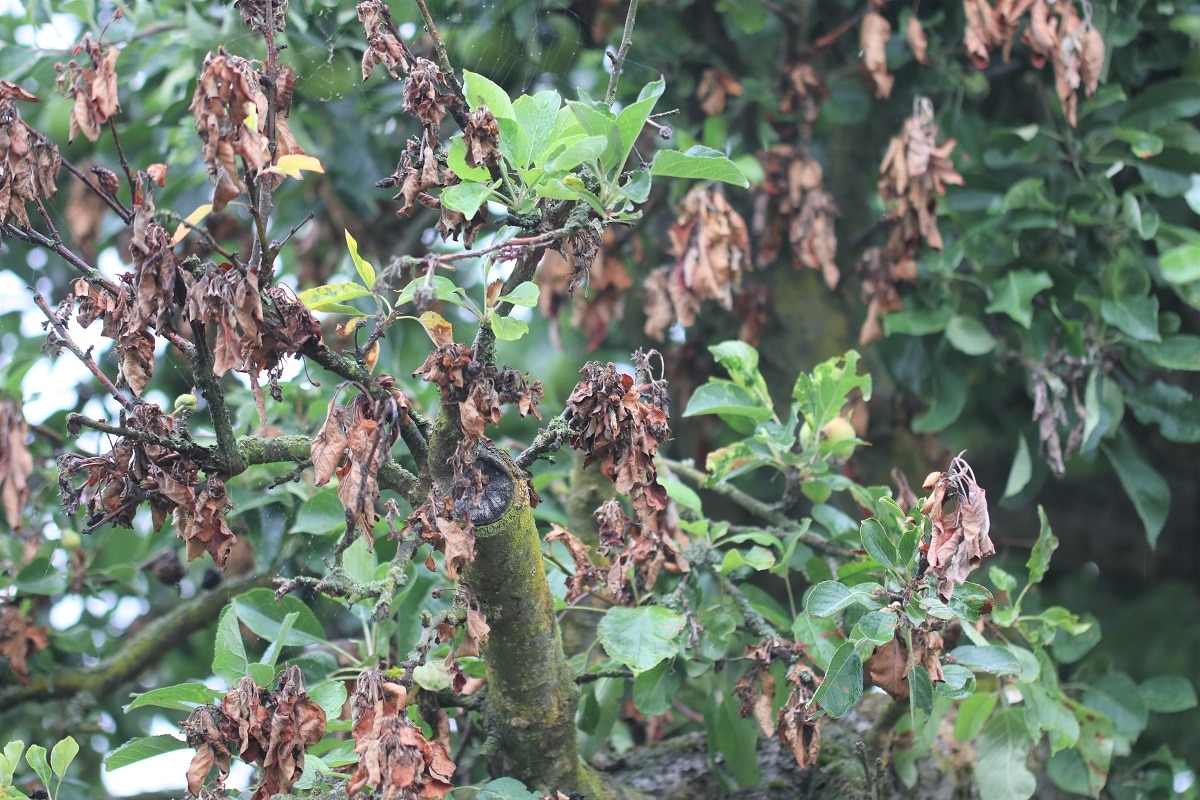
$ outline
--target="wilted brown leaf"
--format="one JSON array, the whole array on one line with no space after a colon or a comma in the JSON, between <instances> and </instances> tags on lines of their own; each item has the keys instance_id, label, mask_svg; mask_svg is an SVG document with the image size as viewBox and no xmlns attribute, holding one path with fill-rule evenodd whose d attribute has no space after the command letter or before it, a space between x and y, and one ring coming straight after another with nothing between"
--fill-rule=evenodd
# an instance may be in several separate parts
<instances>
[{"instance_id":1,"label":"wilted brown leaf","mask_svg":"<svg viewBox=\"0 0 1200 800\"><path fill-rule=\"evenodd\" d=\"M985 69L990 61L989 51L1003 42L1003 33L997 20L996 12L987 0L963 0L963 4L966 21L964 36L964 45L969 56L977 69Z\"/></svg>"},{"instance_id":2,"label":"wilted brown leaf","mask_svg":"<svg viewBox=\"0 0 1200 800\"><path fill-rule=\"evenodd\" d=\"M954 586L963 584L970 573L986 557L995 553L995 548L989 536L990 522L985 491L977 485L971 466L960 457L954 459L950 468L936 479L931 493L920 511L931 519L933 533L928 552L929 566L937 576L937 591L943 601L948 601L952 595ZM947 513L946 503L954 503L953 510Z\"/></svg>"},{"instance_id":3,"label":"wilted brown leaf","mask_svg":"<svg viewBox=\"0 0 1200 800\"><path fill-rule=\"evenodd\" d=\"M213 212L221 211L229 201L246 190L236 159L240 156L248 174L254 175L271 163L270 143L262 131L267 122L268 102L250 60L227 54L222 47L216 54L210 53L205 58L189 110L193 115L196 129L203 143L201 156L216 187L213 202Z\"/></svg>"},{"instance_id":4,"label":"wilted brown leaf","mask_svg":"<svg viewBox=\"0 0 1200 800\"><path fill-rule=\"evenodd\" d=\"M329 482L336 470L345 451L348 439L344 429L349 426L349 411L344 407L336 404L336 396L329 404L326 418L316 437L312 441L310 453L314 468L316 486L322 486Z\"/></svg>"},{"instance_id":5,"label":"wilted brown leaf","mask_svg":"<svg viewBox=\"0 0 1200 800\"><path fill-rule=\"evenodd\" d=\"M1029 10L1029 22L1022 36L1022 42L1029 46L1032 52L1030 60L1034 67L1041 69L1047 59L1052 58L1059 45L1057 21L1052 18L1050 6L1047 0L1035 0Z\"/></svg>"},{"instance_id":6,"label":"wilted brown leaf","mask_svg":"<svg viewBox=\"0 0 1200 800\"><path fill-rule=\"evenodd\" d=\"M466 147L465 161L469 167L478 167L495 163L499 157L499 140L500 132L496 118L486 106L479 106L471 112L467 125L463 132L463 136Z\"/></svg>"},{"instance_id":7,"label":"wilted brown leaf","mask_svg":"<svg viewBox=\"0 0 1200 800\"><path fill-rule=\"evenodd\" d=\"M408 47L398 36L398 32L391 18L390 10L387 4L381 0L367 0L356 5L358 18L364 25L368 46L362 60L362 78L365 82L371 75L376 65L383 65L394 79L400 79L397 70L406 73L411 69L414 57Z\"/></svg>"},{"instance_id":8,"label":"wilted brown leaf","mask_svg":"<svg viewBox=\"0 0 1200 800\"><path fill-rule=\"evenodd\" d=\"M702 74L696 93L702 109L707 116L715 116L724 112L727 96L741 96L742 88L735 76L730 73L708 67Z\"/></svg>"},{"instance_id":9,"label":"wilted brown leaf","mask_svg":"<svg viewBox=\"0 0 1200 800\"><path fill-rule=\"evenodd\" d=\"M895 77L888 72L886 53L886 46L891 34L891 27L886 18L872 7L864 16L860 31L860 49L862 53L861 69L873 87L876 98L883 99L889 97Z\"/></svg>"},{"instance_id":10,"label":"wilted brown leaf","mask_svg":"<svg viewBox=\"0 0 1200 800\"><path fill-rule=\"evenodd\" d=\"M882 689L895 699L907 699L910 694L908 675L910 665L909 653L902 639L897 635L888 643L876 648L873 654L867 662L866 667L872 682L875 686Z\"/></svg>"},{"instance_id":11,"label":"wilted brown leaf","mask_svg":"<svg viewBox=\"0 0 1200 800\"><path fill-rule=\"evenodd\" d=\"M830 90L809 62L797 62L784 67L785 84L779 110L786 114L796 110L801 111L804 122L802 133L804 140L811 138L812 125L819 116L821 103L830 97Z\"/></svg>"},{"instance_id":12,"label":"wilted brown leaf","mask_svg":"<svg viewBox=\"0 0 1200 800\"><path fill-rule=\"evenodd\" d=\"M808 705L815 691L818 681L806 667L798 665L789 670L788 679L793 685L792 691L777 717L777 733L781 743L790 751L801 769L806 769L816 763L820 750L822 716L812 716L813 711Z\"/></svg>"},{"instance_id":13,"label":"wilted brown leaf","mask_svg":"<svg viewBox=\"0 0 1200 800\"><path fill-rule=\"evenodd\" d=\"M57 82L64 95L75 99L70 119L69 141L73 141L80 131L88 140L94 142L98 139L101 128L110 118L120 111L118 99L115 64L120 52L114 47L105 48L91 39L90 34L85 34L84 39L71 50L77 56L84 52L88 56L90 68L81 67L74 59L65 64L56 64Z\"/></svg>"},{"instance_id":14,"label":"wilted brown leaf","mask_svg":"<svg viewBox=\"0 0 1200 800\"><path fill-rule=\"evenodd\" d=\"M353 736L359 763L347 786L348 795L353 796L369 784L382 800L393 800L415 798L443 798L453 787L450 781L455 768L445 748L439 742L429 742L403 712L407 694L402 686L386 682L377 669L362 673L351 699L354 719Z\"/></svg>"},{"instance_id":15,"label":"wilted brown leaf","mask_svg":"<svg viewBox=\"0 0 1200 800\"><path fill-rule=\"evenodd\" d=\"M665 509L667 500L666 491L658 482L654 458L658 446L669 438L668 413L669 407L662 384L635 385L633 376L618 372L612 362L604 366L591 361L581 369L583 380L576 385L567 402L568 424L572 433L570 446L586 454L585 464L599 462L601 471L612 481L618 494L629 496L640 518L647 524L652 523L654 511ZM645 355L635 354L635 363L645 360Z\"/></svg>"},{"instance_id":16,"label":"wilted brown leaf","mask_svg":"<svg viewBox=\"0 0 1200 800\"><path fill-rule=\"evenodd\" d=\"M13 84L4 81L0 85L0 222L12 222L27 229L30 223L24 204L37 200L54 198L57 190L55 182L62 161L56 146L21 120L16 100L37 100Z\"/></svg>"},{"instance_id":17,"label":"wilted brown leaf","mask_svg":"<svg viewBox=\"0 0 1200 800\"><path fill-rule=\"evenodd\" d=\"M1087 24L1080 41L1080 58L1079 71L1082 83L1088 98L1095 96L1103 69L1105 59L1106 47L1103 37L1093 25Z\"/></svg>"},{"instance_id":18,"label":"wilted brown leaf","mask_svg":"<svg viewBox=\"0 0 1200 800\"><path fill-rule=\"evenodd\" d=\"M450 93L443 94L442 89L450 89L446 79L434 63L425 58L417 57L411 65L408 76L404 84L404 109L418 118L427 129L437 130L446 112L446 104ZM480 122L486 121L481 115Z\"/></svg>"},{"instance_id":19,"label":"wilted brown leaf","mask_svg":"<svg viewBox=\"0 0 1200 800\"><path fill-rule=\"evenodd\" d=\"M909 16L906 28L906 39L917 61L924 65L930 64L927 53L928 45L928 38L915 12Z\"/></svg>"},{"instance_id":20,"label":"wilted brown leaf","mask_svg":"<svg viewBox=\"0 0 1200 800\"><path fill-rule=\"evenodd\" d=\"M13 676L19 684L27 683L30 676L27 660L30 655L49 646L46 627L34 624L27 614L15 606L5 603L0 605L0 658L6 658Z\"/></svg>"},{"instance_id":21,"label":"wilted brown leaf","mask_svg":"<svg viewBox=\"0 0 1200 800\"><path fill-rule=\"evenodd\" d=\"M570 604L587 590L598 578L598 571L587 555L588 547L566 529L556 524L551 525L552 530L544 537L547 542L559 541L568 548L573 560L575 571L567 583L566 603Z\"/></svg>"},{"instance_id":22,"label":"wilted brown leaf","mask_svg":"<svg viewBox=\"0 0 1200 800\"><path fill-rule=\"evenodd\" d=\"M219 769L215 788L219 791L223 790L225 781L230 771L232 756L223 726L224 720L217 708L207 705L196 708L180 726L189 746L197 750L190 763L186 775L189 795L198 796L211 769L214 765Z\"/></svg>"},{"instance_id":23,"label":"wilted brown leaf","mask_svg":"<svg viewBox=\"0 0 1200 800\"><path fill-rule=\"evenodd\" d=\"M1 400L0 405L0 502L10 529L15 530L21 526L24 516L24 506L29 494L28 479L33 473L33 459L26 446L28 430L17 400Z\"/></svg>"}]
</instances>

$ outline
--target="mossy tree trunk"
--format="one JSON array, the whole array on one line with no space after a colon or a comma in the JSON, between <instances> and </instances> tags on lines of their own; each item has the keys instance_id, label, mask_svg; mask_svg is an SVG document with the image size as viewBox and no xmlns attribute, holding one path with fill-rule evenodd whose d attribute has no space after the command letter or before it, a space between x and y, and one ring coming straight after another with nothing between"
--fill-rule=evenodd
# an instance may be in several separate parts
<instances>
[{"instance_id":1,"label":"mossy tree trunk","mask_svg":"<svg viewBox=\"0 0 1200 800\"><path fill-rule=\"evenodd\" d=\"M580 786L580 765L576 740L575 715L578 695L572 671L565 657L542 558L541 543L531 511L529 490L522 471L506 453L480 445L475 462L488 476L485 516L475 519L475 558L464 571L463 579L486 617L490 630L488 641L480 647L489 677L484 715L492 773L514 777L539 791L572 793ZM449 460L462 436L455 403L445 402L434 427L429 460L437 492L446 485Z\"/></svg>"}]
</instances>

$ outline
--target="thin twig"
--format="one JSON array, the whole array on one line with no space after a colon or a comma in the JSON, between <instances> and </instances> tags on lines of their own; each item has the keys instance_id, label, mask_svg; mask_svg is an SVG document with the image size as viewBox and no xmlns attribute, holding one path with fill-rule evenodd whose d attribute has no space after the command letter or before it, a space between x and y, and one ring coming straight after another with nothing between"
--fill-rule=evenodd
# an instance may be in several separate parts
<instances>
[{"instance_id":1,"label":"thin twig","mask_svg":"<svg viewBox=\"0 0 1200 800\"><path fill-rule=\"evenodd\" d=\"M638 4L639 0L630 0L620 45L615 57L610 54L612 69L609 83L605 97L605 103L611 105L615 99L620 74L631 43Z\"/></svg>"},{"instance_id":2,"label":"thin twig","mask_svg":"<svg viewBox=\"0 0 1200 800\"><path fill-rule=\"evenodd\" d=\"M69 336L65 326L50 308L41 294L31 289L35 303L46 317L59 339L96 378L108 393L112 396L128 411L133 411L137 403L118 389L111 380L99 368L90 355L90 348L86 352L80 349Z\"/></svg>"},{"instance_id":3,"label":"thin twig","mask_svg":"<svg viewBox=\"0 0 1200 800\"><path fill-rule=\"evenodd\" d=\"M54 241L43 234L31 228L22 228L9 223L0 223L0 228L3 232L28 244L45 248L53 252L82 273L91 283L99 285L116 296L121 292L116 285L102 276L98 271L69 249L60 241Z\"/></svg>"},{"instance_id":4,"label":"thin twig","mask_svg":"<svg viewBox=\"0 0 1200 800\"><path fill-rule=\"evenodd\" d=\"M731 501L745 510L776 527L792 531L798 527L796 522L770 505L727 483L708 485L708 475L689 464L671 460L663 460L669 469L694 487L715 493ZM842 558L848 557L848 551L827 541L824 537L810 531L806 531L799 536L800 540L818 552Z\"/></svg>"},{"instance_id":5,"label":"thin twig","mask_svg":"<svg viewBox=\"0 0 1200 800\"><path fill-rule=\"evenodd\" d=\"M200 463L206 463L212 460L212 450L195 442L176 437L164 436L148 431L113 425L72 412L67 418L68 427L78 425L127 439L160 446L169 449Z\"/></svg>"},{"instance_id":6,"label":"thin twig","mask_svg":"<svg viewBox=\"0 0 1200 800\"><path fill-rule=\"evenodd\" d=\"M282 249L294 236L301 228L314 218L314 213L309 211L301 221L292 226L288 233L284 237L281 241L272 241L267 253L267 260L272 263Z\"/></svg>"},{"instance_id":7,"label":"thin twig","mask_svg":"<svg viewBox=\"0 0 1200 800\"><path fill-rule=\"evenodd\" d=\"M236 266L241 266L239 256L229 252L219 245L207 229L191 222L187 219L174 212L168 212L166 217L185 227L191 232L199 234L205 241L210 250L217 253Z\"/></svg>"},{"instance_id":8,"label":"thin twig","mask_svg":"<svg viewBox=\"0 0 1200 800\"><path fill-rule=\"evenodd\" d=\"M122 147L120 143L114 119L109 117L108 122L109 128L118 156L119 162L125 172L130 188L131 204L137 205L136 193L137 187L133 172L126 158Z\"/></svg>"},{"instance_id":9,"label":"thin twig","mask_svg":"<svg viewBox=\"0 0 1200 800\"><path fill-rule=\"evenodd\" d=\"M555 230L532 236L511 239L477 250L437 255L432 258L441 264L451 263L456 261L481 257L496 252L501 252L502 257L507 251L532 247L541 247L549 244L570 234L571 228L560 228Z\"/></svg>"},{"instance_id":10,"label":"thin twig","mask_svg":"<svg viewBox=\"0 0 1200 800\"><path fill-rule=\"evenodd\" d=\"M848 31L856 24L862 20L868 9L861 10L844 21L831 32L817 39L813 44L813 48L814 52L819 53L831 45Z\"/></svg>"},{"instance_id":11,"label":"thin twig","mask_svg":"<svg viewBox=\"0 0 1200 800\"><path fill-rule=\"evenodd\" d=\"M631 678L635 677L634 673L627 669L610 669L608 670L600 670L593 672L584 673L576 676L574 680L577 685L581 685L607 678Z\"/></svg>"},{"instance_id":12,"label":"thin twig","mask_svg":"<svg viewBox=\"0 0 1200 800\"><path fill-rule=\"evenodd\" d=\"M425 30L429 33L433 41L440 69L448 76L453 78L454 72L448 57L447 51L432 17L425 0L416 0L424 21Z\"/></svg>"},{"instance_id":13,"label":"thin twig","mask_svg":"<svg viewBox=\"0 0 1200 800\"><path fill-rule=\"evenodd\" d=\"M546 428L540 429L532 444L519 454L514 461L522 469L527 469L537 460L561 449L567 442L570 435L570 431L567 425L568 413L565 409L560 415L550 420Z\"/></svg>"},{"instance_id":14,"label":"thin twig","mask_svg":"<svg viewBox=\"0 0 1200 800\"><path fill-rule=\"evenodd\" d=\"M73 164L64 158L62 164L67 170L90 189L108 205L110 209L117 213L121 218L123 223L127 225L131 222L133 214L117 197L101 190L97 185L93 184L87 176Z\"/></svg>"}]
</instances>

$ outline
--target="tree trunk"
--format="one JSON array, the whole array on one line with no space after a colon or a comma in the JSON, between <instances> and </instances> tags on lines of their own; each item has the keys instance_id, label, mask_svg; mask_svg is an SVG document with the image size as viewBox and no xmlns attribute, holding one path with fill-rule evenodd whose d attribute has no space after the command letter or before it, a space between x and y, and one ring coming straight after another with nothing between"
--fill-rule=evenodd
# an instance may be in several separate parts
<instances>
[{"instance_id":1,"label":"tree trunk","mask_svg":"<svg viewBox=\"0 0 1200 800\"><path fill-rule=\"evenodd\" d=\"M466 567L463 578L486 617L490 630L488 642L480 647L489 678L483 719L488 734L487 749L493 774L514 777L541 791L573 793L580 785L580 766L576 741L575 714L578 694L571 669L565 657L542 558L539 535L531 512L529 490L522 471L506 453L480 446L475 466L488 476L484 517L475 519L475 560ZM444 402L431 439L430 462L438 492L444 491L448 461L462 436L455 403Z\"/></svg>"}]
</instances>

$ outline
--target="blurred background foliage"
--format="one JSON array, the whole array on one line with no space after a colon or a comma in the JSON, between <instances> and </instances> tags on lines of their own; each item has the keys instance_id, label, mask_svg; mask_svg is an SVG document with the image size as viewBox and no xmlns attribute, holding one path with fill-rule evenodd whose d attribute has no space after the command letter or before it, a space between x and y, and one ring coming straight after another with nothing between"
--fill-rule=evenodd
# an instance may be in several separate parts
<instances>
[{"instance_id":1,"label":"blurred background foliage","mask_svg":"<svg viewBox=\"0 0 1200 800\"><path fill-rule=\"evenodd\" d=\"M705 344L740 336L759 346L771 391L785 397L797 372L859 344L870 292L864 293L863 253L886 242L890 228L877 191L882 155L925 96L963 182L936 200L943 249L918 248L916 281L892 281L898 306L882 318L882 337L861 346L877 388L859 420L872 447L850 466L864 483L885 483L894 467L916 480L968 447L980 481L993 496L993 535L1003 557L1022 564L1038 530L1033 508L1044 503L1062 544L1045 600L1097 615L1104 639L1072 668L1089 677L1119 668L1139 679L1166 672L1200 678L1200 449L1200 380L1200 133L1200 3L1101 0L1085 5L1108 47L1100 87L1068 126L1049 66L1037 69L1023 43L979 67L967 57L962 3L883 3L890 96L878 99L863 71L862 0L803 0L799 2L643 0L618 94L625 101L661 73L673 145L703 143L728 152L755 185L725 194L752 229L752 263L727 310L707 300L692 327L672 326L661 343L678 408L715 369ZM0 247L0 392L23 400L39 465L29 500L48 543L0 538L0 559L24 564L23 545L40 555L19 573L0 580L47 600L66 592L78 601L52 610L53 646L31 659L86 662L115 652L139 615L176 598L147 568L173 541L170 529L140 537L103 529L81 543L69 535L80 524L58 511L52 456L66 448L65 413L105 414L86 375L42 356L40 319L24 286L60 301L76 277L68 266L8 239ZM290 0L283 58L298 74L291 126L304 150L321 158L326 173L284 183L276 194L275 237L315 213L282 253L282 273L299 289L353 276L342 228L377 266L434 247L435 211L396 221L392 199L373 184L390 174L416 124L400 113L402 85L381 75L361 81L362 29L351 3ZM111 140L66 142L71 102L55 93L55 69L84 31L120 45L120 143L135 169L163 160L171 169L156 206L182 217L212 198L188 106L203 56L219 44L238 56L261 57L261 40L247 32L232 4L183 0L131 1L116 20L109 2L0 2L0 74L43 100L20 111L74 162L120 168ZM547 88L602 96L608 79L603 48L619 41L626 6L613 0L430 2L455 67L481 72L515 94ZM647 340L640 286L652 269L675 261L668 234L683 187L664 182L652 195L643 225L607 238L602 271L528 338L499 346L498 359L532 371L546 385L545 409L561 405L585 359L620 361ZM817 161L837 209L834 290L784 242L772 258L761 258L771 214L780 212L766 153ZM240 530L251 534L260 567L302 556L304 536L325 536L341 515L336 499L290 483L267 496L244 475L232 488ZM64 178L51 212L80 252L113 276L128 254L98 205ZM29 711L3 719L13 738L87 729L99 751L147 731L149 716L120 714L121 698L97 698L101 724ZM323 416L328 391L297 370L269 420L279 432L312 434ZM378 370L406 378L428 351L425 335L415 324L388 333ZM1200 717L1195 713L1152 718L1141 748L1169 742L1175 753L1200 753ZM730 432L706 419L676 420L672 455L702 461ZM165 658L160 684L209 662L210 637L195 637ZM204 221L214 239L244 250L250 240L245 215L235 206ZM418 52L433 52L414 3L395 2L392 16ZM148 397L166 408L191 386L168 364L156 375ZM547 518L562 517L552 488L567 475L563 466L539 475ZM904 35L914 14L928 37L928 65L919 63ZM818 80L805 98L792 82L798 66L810 67ZM186 590L213 579L199 561L187 567ZM742 487L772 501L783 489L750 479ZM256 424L248 392L237 409L243 431ZM404 382L421 407L434 398L426 383ZM479 294L478 277L465 271L454 280ZM504 431L528 442L532 421ZM193 236L184 247L208 258ZM340 619L331 603L320 618Z\"/></svg>"}]
</instances>

